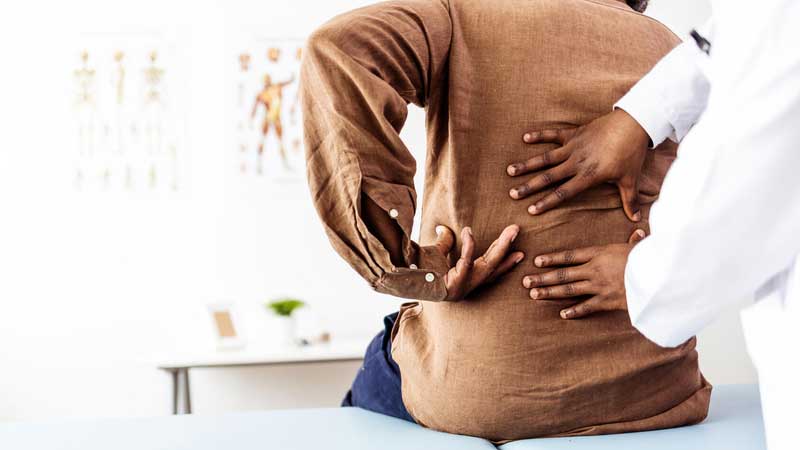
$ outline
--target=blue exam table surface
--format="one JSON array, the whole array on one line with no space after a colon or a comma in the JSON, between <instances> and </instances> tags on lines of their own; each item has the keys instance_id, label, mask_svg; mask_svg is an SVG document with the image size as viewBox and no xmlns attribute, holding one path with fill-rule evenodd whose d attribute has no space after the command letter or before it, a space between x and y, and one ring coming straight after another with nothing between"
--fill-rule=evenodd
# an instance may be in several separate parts
<instances>
[{"instance_id":1,"label":"blue exam table surface","mask_svg":"<svg viewBox=\"0 0 800 450\"><path fill-rule=\"evenodd\" d=\"M263 411L220 415L191 415L138 419L112 419L68 421L40 423L0 423L0 449L17 450L129 450L279 450L354 450L369 449L392 450L448 450L495 449L490 442L477 438L447 434L426 429L411 423L354 408L331 408ZM700 425L666 430L603 436L534 439L514 442L500 446L504 450L606 450L765 450L764 437L757 386L751 385L715 386L709 418Z\"/></svg>"}]
</instances>

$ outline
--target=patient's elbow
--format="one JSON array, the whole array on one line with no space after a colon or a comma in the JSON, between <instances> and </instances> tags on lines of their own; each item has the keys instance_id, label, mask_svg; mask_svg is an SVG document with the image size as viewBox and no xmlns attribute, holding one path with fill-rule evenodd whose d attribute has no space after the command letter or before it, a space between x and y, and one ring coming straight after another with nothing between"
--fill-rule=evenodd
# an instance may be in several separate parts
<instances>
[{"instance_id":1,"label":"patient's elbow","mask_svg":"<svg viewBox=\"0 0 800 450\"><path fill-rule=\"evenodd\" d=\"M306 40L306 55L313 55L325 49L335 45L337 33L339 34L337 26L329 22L316 29Z\"/></svg>"},{"instance_id":2,"label":"patient's elbow","mask_svg":"<svg viewBox=\"0 0 800 450\"><path fill-rule=\"evenodd\" d=\"M352 46L354 42L359 40L359 31L364 25L364 19L359 17L355 12L349 12L336 17L323 24L310 34L305 43L306 48L304 58L309 57L318 57L327 53L330 54L340 51L348 55L348 47Z\"/></svg>"}]
</instances>

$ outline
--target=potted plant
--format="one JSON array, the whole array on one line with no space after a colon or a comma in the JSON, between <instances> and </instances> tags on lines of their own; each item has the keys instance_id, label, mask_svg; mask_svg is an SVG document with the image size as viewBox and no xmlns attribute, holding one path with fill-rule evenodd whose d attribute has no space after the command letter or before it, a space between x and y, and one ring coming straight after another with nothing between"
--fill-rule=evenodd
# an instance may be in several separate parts
<instances>
[{"instance_id":1,"label":"potted plant","mask_svg":"<svg viewBox=\"0 0 800 450\"><path fill-rule=\"evenodd\" d=\"M266 305L267 309L272 311L276 317L278 326L281 330L280 334L284 344L294 343L296 336L296 324L292 313L299 308L305 306L304 302L295 298L281 298L268 302Z\"/></svg>"}]
</instances>

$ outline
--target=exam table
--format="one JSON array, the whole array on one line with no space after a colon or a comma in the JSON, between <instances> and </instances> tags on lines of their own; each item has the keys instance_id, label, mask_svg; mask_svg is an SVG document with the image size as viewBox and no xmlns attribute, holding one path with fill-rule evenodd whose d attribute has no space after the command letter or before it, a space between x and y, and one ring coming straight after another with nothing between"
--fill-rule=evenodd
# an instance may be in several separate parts
<instances>
[{"instance_id":1,"label":"exam table","mask_svg":"<svg viewBox=\"0 0 800 450\"><path fill-rule=\"evenodd\" d=\"M217 415L189 415L139 419L106 419L91 421L67 421L43 423L0 423L0 449L17 450L108 450L217 450L315 450L320 449L343 450L377 449L384 450L447 450L496 449L491 443L481 439L432 431L411 423L354 408L278 410ZM702 424L681 428L614 435L567 438L547 438L518 441L499 446L503 450L738 450L765 450L764 437L757 385L729 385L714 387L709 416Z\"/></svg>"}]
</instances>

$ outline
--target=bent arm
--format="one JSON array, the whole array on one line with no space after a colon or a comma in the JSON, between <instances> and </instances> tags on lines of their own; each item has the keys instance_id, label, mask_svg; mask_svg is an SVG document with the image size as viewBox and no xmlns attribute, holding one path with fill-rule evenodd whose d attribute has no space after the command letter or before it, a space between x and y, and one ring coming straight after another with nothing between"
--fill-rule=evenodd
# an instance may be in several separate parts
<instances>
[{"instance_id":1,"label":"bent arm","mask_svg":"<svg viewBox=\"0 0 800 450\"><path fill-rule=\"evenodd\" d=\"M707 105L710 84L701 66L706 57L692 40L679 45L658 62L649 73L633 86L630 91L617 102L614 107L622 109L634 118L650 136L653 148L668 138L679 143L697 121ZM702 33L708 33L711 27L710 22L703 27Z\"/></svg>"},{"instance_id":2,"label":"bent arm","mask_svg":"<svg viewBox=\"0 0 800 450\"><path fill-rule=\"evenodd\" d=\"M432 90L437 89L442 81L450 45L451 27L449 12L445 1L404 0L384 3L356 10L336 18L310 36L301 72L301 92L309 185L314 203L334 247L349 264L378 291L408 298L437 300L445 298L446 292L441 276L435 277L435 282L425 281L427 271L410 269L418 257L419 248L410 238L415 210L416 197L413 180L417 164L398 134L406 119L408 103L425 106Z\"/></svg>"},{"instance_id":3,"label":"bent arm","mask_svg":"<svg viewBox=\"0 0 800 450\"><path fill-rule=\"evenodd\" d=\"M727 306L747 296L752 296L761 285L786 268L800 253L800 183L797 176L800 160L799 142L800 92L797 88L797 69L800 65L800 56L794 52L783 52L777 42L788 42L800 36L791 26L781 31L795 33L793 38L764 32L762 43L733 41L717 67L726 67L726 74L716 81L705 115L682 144L678 158L668 174L659 198L651 213L651 235L631 252L626 269L625 278L629 311L632 323L646 336L662 346L676 346L688 339L709 323ZM746 64L770 70L746 70Z\"/></svg>"}]
</instances>

